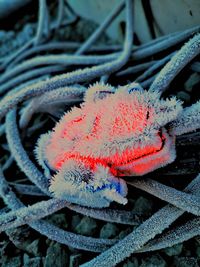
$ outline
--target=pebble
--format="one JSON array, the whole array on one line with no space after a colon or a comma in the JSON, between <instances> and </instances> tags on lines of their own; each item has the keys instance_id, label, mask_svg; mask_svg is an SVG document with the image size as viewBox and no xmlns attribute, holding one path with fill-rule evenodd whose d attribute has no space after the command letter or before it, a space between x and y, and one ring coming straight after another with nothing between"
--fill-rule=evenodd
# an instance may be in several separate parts
<instances>
[{"instance_id":1,"label":"pebble","mask_svg":"<svg viewBox=\"0 0 200 267\"><path fill-rule=\"evenodd\" d=\"M158 255L152 255L154 256L144 259L142 259L142 265L141 263L140 267L167 267L167 265L165 261L161 256L157 254Z\"/></svg>"},{"instance_id":2,"label":"pebble","mask_svg":"<svg viewBox=\"0 0 200 267\"><path fill-rule=\"evenodd\" d=\"M54 214L49 218L46 220L49 222L56 225L58 227L62 227L60 228L66 229L68 227L68 223L66 218L66 214L62 213L60 214Z\"/></svg>"},{"instance_id":3,"label":"pebble","mask_svg":"<svg viewBox=\"0 0 200 267\"><path fill-rule=\"evenodd\" d=\"M186 103L190 102L190 96L187 92L181 91L177 93L177 98L185 102Z\"/></svg>"},{"instance_id":4,"label":"pebble","mask_svg":"<svg viewBox=\"0 0 200 267\"><path fill-rule=\"evenodd\" d=\"M23 261L23 267L40 267L41 265L41 258L39 257L30 258L27 254L24 254Z\"/></svg>"},{"instance_id":5,"label":"pebble","mask_svg":"<svg viewBox=\"0 0 200 267\"><path fill-rule=\"evenodd\" d=\"M123 267L138 267L139 266L138 261L136 258L134 258L130 260L125 261L127 262L123 264Z\"/></svg>"},{"instance_id":6,"label":"pebble","mask_svg":"<svg viewBox=\"0 0 200 267\"><path fill-rule=\"evenodd\" d=\"M200 75L197 73L193 73L193 75L192 73L186 82L185 81L184 87L187 92L192 92L193 87L198 83L200 82Z\"/></svg>"},{"instance_id":7,"label":"pebble","mask_svg":"<svg viewBox=\"0 0 200 267\"><path fill-rule=\"evenodd\" d=\"M141 196L141 197L138 198L135 203L133 210L133 212L136 212L144 214L148 214L152 212L152 208L153 206L152 201L145 198Z\"/></svg>"},{"instance_id":8,"label":"pebble","mask_svg":"<svg viewBox=\"0 0 200 267\"><path fill-rule=\"evenodd\" d=\"M106 239L113 238L118 234L119 230L117 226L111 223L107 223L101 228L100 233L100 238L104 238Z\"/></svg>"},{"instance_id":9,"label":"pebble","mask_svg":"<svg viewBox=\"0 0 200 267\"><path fill-rule=\"evenodd\" d=\"M75 227L75 231L76 233L88 236L92 236L95 232L97 228L97 224L95 220L91 218L87 217L83 217L79 224Z\"/></svg>"},{"instance_id":10,"label":"pebble","mask_svg":"<svg viewBox=\"0 0 200 267\"><path fill-rule=\"evenodd\" d=\"M65 247L62 245L56 242L52 242L48 249L47 250L46 257L44 263L44 267L48 267L52 266L53 267L68 266L68 254L67 247Z\"/></svg>"},{"instance_id":11,"label":"pebble","mask_svg":"<svg viewBox=\"0 0 200 267\"><path fill-rule=\"evenodd\" d=\"M5 258L5 262L4 260L1 266L2 267L21 267L22 265L21 261L21 257L20 256L16 256L16 257L9 258Z\"/></svg>"},{"instance_id":12,"label":"pebble","mask_svg":"<svg viewBox=\"0 0 200 267\"><path fill-rule=\"evenodd\" d=\"M31 243L27 245L27 252L28 252L34 255L35 256L37 256L41 254L40 251L39 243L39 239L34 240L32 243Z\"/></svg>"},{"instance_id":13,"label":"pebble","mask_svg":"<svg viewBox=\"0 0 200 267\"><path fill-rule=\"evenodd\" d=\"M199 259L200 259L200 247L197 247L196 250L196 254Z\"/></svg>"},{"instance_id":14,"label":"pebble","mask_svg":"<svg viewBox=\"0 0 200 267\"><path fill-rule=\"evenodd\" d=\"M82 218L80 215L74 215L72 216L71 225L71 229L72 227L73 231L80 222Z\"/></svg>"},{"instance_id":15,"label":"pebble","mask_svg":"<svg viewBox=\"0 0 200 267\"><path fill-rule=\"evenodd\" d=\"M176 245L175 245L171 247L164 249L165 254L167 254L169 256L177 256L181 254L183 246L183 244L178 244Z\"/></svg>"},{"instance_id":16,"label":"pebble","mask_svg":"<svg viewBox=\"0 0 200 267\"><path fill-rule=\"evenodd\" d=\"M76 255L71 255L70 258L69 263L69 267L78 267L81 265L79 264L82 257L82 255L80 254L74 254Z\"/></svg>"},{"instance_id":17,"label":"pebble","mask_svg":"<svg viewBox=\"0 0 200 267\"><path fill-rule=\"evenodd\" d=\"M32 239L30 230L25 226L17 228L8 230L9 232L10 239L15 246L16 247L26 252L34 255L35 256L36 256L39 250L39 246L38 248L39 243L39 239L33 240Z\"/></svg>"},{"instance_id":18,"label":"pebble","mask_svg":"<svg viewBox=\"0 0 200 267\"><path fill-rule=\"evenodd\" d=\"M129 227L125 230L121 231L117 237L118 239L122 239L127 236L127 235L133 231L134 227L133 228Z\"/></svg>"},{"instance_id":19,"label":"pebble","mask_svg":"<svg viewBox=\"0 0 200 267\"><path fill-rule=\"evenodd\" d=\"M172 266L177 267L199 267L198 263L196 258L190 257L175 257L174 261L174 265Z\"/></svg>"}]
</instances>

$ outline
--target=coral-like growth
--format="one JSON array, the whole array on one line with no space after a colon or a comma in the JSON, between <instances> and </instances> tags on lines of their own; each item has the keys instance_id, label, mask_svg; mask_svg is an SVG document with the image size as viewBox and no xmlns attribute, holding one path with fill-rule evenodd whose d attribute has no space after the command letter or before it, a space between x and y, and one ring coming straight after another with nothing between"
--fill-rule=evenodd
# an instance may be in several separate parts
<instances>
[{"instance_id":1,"label":"coral-like growth","mask_svg":"<svg viewBox=\"0 0 200 267\"><path fill-rule=\"evenodd\" d=\"M125 187L122 181L117 182L117 188L115 178L110 179L109 177L129 175L142 175L165 165L171 162L175 159L175 154L174 137L163 127L168 123L175 120L181 112L182 108L180 102L173 98L166 100L159 99L159 94L156 92L149 92L142 89L139 84L133 83L126 86L118 87L116 91L112 86L100 83L97 83L88 89L85 97L85 101L80 108L75 107L70 111L66 113L47 137L46 135L39 140L36 150L37 157L42 167L46 170L46 165L58 172L55 177L50 180L51 185L50 189L56 197L66 199L71 195L71 202L94 207L107 206L108 204L105 198L110 201L114 200L120 203L125 203L124 197ZM98 184L98 188L94 189L94 184ZM101 198L105 200L97 202ZM86 181L84 177L89 177Z\"/></svg>"}]
</instances>

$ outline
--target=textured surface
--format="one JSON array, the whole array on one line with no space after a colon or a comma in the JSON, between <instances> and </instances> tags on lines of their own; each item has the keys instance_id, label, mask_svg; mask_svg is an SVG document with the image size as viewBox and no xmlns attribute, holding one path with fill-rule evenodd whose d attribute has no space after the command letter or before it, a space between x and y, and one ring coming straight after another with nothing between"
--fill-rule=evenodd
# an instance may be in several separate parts
<instances>
[{"instance_id":1,"label":"textured surface","mask_svg":"<svg viewBox=\"0 0 200 267\"><path fill-rule=\"evenodd\" d=\"M15 29L19 34L10 35L5 29L0 42L6 50L1 49L0 68L0 116L1 120L0 133L0 198L0 263L3 267L12 266L45 266L49 265L90 266L150 266L199 266L199 216L200 212L199 197L200 172L199 133L199 64L198 60L199 48L199 26L155 39L143 46L133 23L132 1L128 0L116 6L99 27L90 35L95 25L77 18L76 12L63 0L53 2L39 1L38 24L33 22L32 33L24 37L23 25L36 16L34 9L27 12L27 18L17 23ZM97 39L125 7L125 35L123 46L114 44L106 38ZM72 118L75 114L82 115L82 120L74 122ZM50 147L48 154L45 149L55 143L55 152ZM13 31L13 25L7 22L6 27ZM39 149L35 158L35 149L37 141ZM134 176L123 176L127 171ZM133 84L136 79L141 86ZM55 133L54 143L50 140ZM13 50L21 44L20 50ZM109 204L110 208L100 208ZM57 257L50 257L54 252Z\"/></svg>"}]
</instances>

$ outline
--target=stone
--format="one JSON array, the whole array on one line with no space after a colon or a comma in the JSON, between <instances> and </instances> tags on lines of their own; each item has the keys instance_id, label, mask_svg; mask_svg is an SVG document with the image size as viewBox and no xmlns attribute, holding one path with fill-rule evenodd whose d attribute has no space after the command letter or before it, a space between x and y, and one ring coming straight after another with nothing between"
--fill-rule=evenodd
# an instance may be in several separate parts
<instances>
[{"instance_id":1,"label":"stone","mask_svg":"<svg viewBox=\"0 0 200 267\"><path fill-rule=\"evenodd\" d=\"M24 254L23 261L23 267L40 267L41 265L41 257L37 257L31 258L26 254Z\"/></svg>"},{"instance_id":2,"label":"stone","mask_svg":"<svg viewBox=\"0 0 200 267\"><path fill-rule=\"evenodd\" d=\"M200 82L200 75L197 73L193 73L193 75L192 73L186 82L185 81L184 87L187 92L191 92L194 86Z\"/></svg>"},{"instance_id":3,"label":"stone","mask_svg":"<svg viewBox=\"0 0 200 267\"><path fill-rule=\"evenodd\" d=\"M141 196L141 197L138 198L135 203L133 210L133 212L136 212L144 214L150 214L152 210L152 205L153 207L152 201L145 198Z\"/></svg>"},{"instance_id":4,"label":"stone","mask_svg":"<svg viewBox=\"0 0 200 267\"><path fill-rule=\"evenodd\" d=\"M0 266L5 267L21 267L22 265L21 261L21 257L19 256L15 256L17 257L8 258L4 259L6 260L2 262L4 263Z\"/></svg>"},{"instance_id":5,"label":"stone","mask_svg":"<svg viewBox=\"0 0 200 267\"><path fill-rule=\"evenodd\" d=\"M83 217L79 224L75 227L75 229L76 233L88 236L92 236L95 232L97 228L97 224L95 220L91 218L87 217Z\"/></svg>"},{"instance_id":6,"label":"stone","mask_svg":"<svg viewBox=\"0 0 200 267\"><path fill-rule=\"evenodd\" d=\"M67 266L68 262L68 257L69 259L67 248L56 242L52 242L47 250L46 256L44 264L44 267L54 266L53 267Z\"/></svg>"},{"instance_id":7,"label":"stone","mask_svg":"<svg viewBox=\"0 0 200 267\"><path fill-rule=\"evenodd\" d=\"M138 267L138 265L139 267L138 262L136 258L134 258L135 260L134 261L130 260L127 260L123 265L123 267Z\"/></svg>"},{"instance_id":8,"label":"stone","mask_svg":"<svg viewBox=\"0 0 200 267\"><path fill-rule=\"evenodd\" d=\"M172 266L177 267L199 267L198 263L196 258L190 257L175 257L174 261L174 265Z\"/></svg>"},{"instance_id":9,"label":"stone","mask_svg":"<svg viewBox=\"0 0 200 267\"><path fill-rule=\"evenodd\" d=\"M62 227L60 228L66 229L68 227L68 223L66 217L67 216L63 213L59 214L54 214L47 219L47 221L48 221L53 224L57 226L58 227Z\"/></svg>"},{"instance_id":10,"label":"stone","mask_svg":"<svg viewBox=\"0 0 200 267\"><path fill-rule=\"evenodd\" d=\"M107 223L101 228L100 233L100 238L104 238L106 239L113 238L118 234L119 230L117 226L111 223Z\"/></svg>"},{"instance_id":11,"label":"stone","mask_svg":"<svg viewBox=\"0 0 200 267\"><path fill-rule=\"evenodd\" d=\"M187 103L190 101L190 96L187 92L181 91L177 93L177 98Z\"/></svg>"},{"instance_id":12,"label":"stone","mask_svg":"<svg viewBox=\"0 0 200 267\"><path fill-rule=\"evenodd\" d=\"M183 244L179 244L175 245L171 247L164 249L164 252L169 256L177 256L181 254L183 246Z\"/></svg>"},{"instance_id":13,"label":"stone","mask_svg":"<svg viewBox=\"0 0 200 267\"><path fill-rule=\"evenodd\" d=\"M80 265L80 260L82 256L81 254L74 254L76 255L71 255L70 258L69 263L69 267L79 267Z\"/></svg>"},{"instance_id":14,"label":"stone","mask_svg":"<svg viewBox=\"0 0 200 267\"><path fill-rule=\"evenodd\" d=\"M35 239L34 241L27 245L27 252L28 252L34 255L34 256L38 256L40 253L39 243L39 239Z\"/></svg>"},{"instance_id":15,"label":"stone","mask_svg":"<svg viewBox=\"0 0 200 267\"><path fill-rule=\"evenodd\" d=\"M153 255L152 257L145 258L147 259L142 259L142 265L141 263L140 267L167 267L167 265L165 261L160 255L156 254L157 255Z\"/></svg>"}]
</instances>

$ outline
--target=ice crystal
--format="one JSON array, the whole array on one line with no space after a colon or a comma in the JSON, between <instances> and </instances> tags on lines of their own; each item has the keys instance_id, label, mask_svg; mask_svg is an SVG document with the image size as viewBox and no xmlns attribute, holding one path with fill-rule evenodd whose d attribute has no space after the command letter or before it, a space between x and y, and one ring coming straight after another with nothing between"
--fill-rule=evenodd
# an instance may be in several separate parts
<instances>
[{"instance_id":1,"label":"ice crystal","mask_svg":"<svg viewBox=\"0 0 200 267\"><path fill-rule=\"evenodd\" d=\"M0 129L0 136L5 132L10 152L10 158L15 160L19 168L34 185L22 184L17 178L12 185L19 194L19 198L15 194L0 169L0 196L11 211L7 213L7 207L0 210L0 231L5 231L10 238L8 229L26 224L49 239L74 248L103 253L93 260L80 266L113 266L122 261L132 253L156 250L179 243L200 234L200 220L196 218L188 221L179 227L175 226L167 232L161 233L185 212L200 216L199 196L200 174L182 192L150 179L138 177L126 179L128 184L153 195L171 204L162 208L136 228L123 240L91 238L65 231L41 219L65 207L82 214L106 221L134 225L139 225L132 211L113 209L98 209L107 206L113 201L126 204L127 184L123 175L139 176L164 166L175 159L175 136L200 128L200 106L199 102L182 110L181 103L174 98L164 100L159 98L180 71L200 52L200 34L196 34L191 40L181 47L178 52L166 53L168 48L172 49L199 31L199 25L193 28L156 39L146 44L133 47L133 0L127 0L118 4L94 33L82 45L63 42L52 42L53 38L48 39L61 25L65 26L63 7L69 4L63 0L58 1L58 15L55 21L51 21L51 16L46 1L40 0L39 5L39 17L36 35L8 57L0 59L1 64L0 95L10 90L0 101L0 119L6 116L5 124ZM30 129L38 130L44 121L37 122L29 129L20 131L28 125L33 114L39 112L47 112L59 116L61 106L82 100L82 91L77 83L88 85L94 80L113 81L113 77L121 77L119 82L125 82L124 76L131 73L130 80L139 72L143 73L135 79L143 86L133 83L116 88L108 84L97 83L89 87L80 108L74 108L65 114L52 131L40 137L37 144L36 157L38 162L44 170L44 175L31 160L23 146L24 136L29 137ZM126 5L126 23L123 50L118 45L119 53L112 45L106 46L111 53L104 55L105 49L100 46L92 48L93 44L119 13ZM23 202L22 194L29 195L55 197L26 207ZM101 55L90 54L80 55L90 49L97 48L101 50ZM198 61L189 65L192 71L199 71ZM68 50L79 48L74 54L66 54ZM16 110L21 116L18 130ZM52 50L63 50L65 54L61 53L51 54ZM160 73L156 71L167 62ZM160 58L162 50L165 50L164 58ZM22 113L20 104L26 100L31 101L23 103ZM71 23L76 16L73 11ZM51 77L54 72L61 74ZM144 91L142 87L146 89L150 87L149 91ZM34 57L35 52L41 56ZM76 68L77 63L82 69ZM148 61L153 56L155 60Z\"/></svg>"},{"instance_id":2,"label":"ice crystal","mask_svg":"<svg viewBox=\"0 0 200 267\"><path fill-rule=\"evenodd\" d=\"M110 201L115 201L125 204L126 186L122 179L115 178L116 174L119 176L128 175L142 175L155 169L166 165L175 159L175 154L174 138L165 130L164 126L168 123L175 120L182 111L182 107L180 102L174 98L164 100L159 98L158 92L150 92L143 90L139 84L131 83L126 86L120 86L116 89L110 85L101 83L97 83L89 87L80 108L75 107L63 115L61 119L56 125L52 132L39 138L36 154L40 164L48 174L48 167L58 172L50 181L50 190L56 197L64 199L68 196L72 202L94 207L108 206Z\"/></svg>"}]
</instances>

